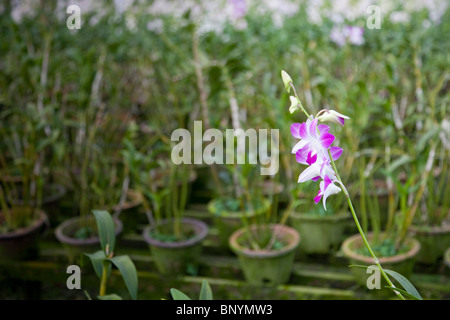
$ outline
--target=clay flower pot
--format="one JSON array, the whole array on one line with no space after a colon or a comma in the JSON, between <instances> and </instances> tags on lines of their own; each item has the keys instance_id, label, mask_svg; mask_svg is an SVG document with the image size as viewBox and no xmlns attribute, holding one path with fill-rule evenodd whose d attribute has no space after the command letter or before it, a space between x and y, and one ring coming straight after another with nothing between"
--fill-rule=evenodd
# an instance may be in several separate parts
<instances>
[{"instance_id":1,"label":"clay flower pot","mask_svg":"<svg viewBox=\"0 0 450 320\"><path fill-rule=\"evenodd\" d=\"M246 228L242 228L234 232L229 239L229 244L231 249L238 257L241 269L248 283L255 285L261 285L274 286L285 283L289 280L292 270L296 249L300 242L300 234L294 229L284 225L275 224L270 226L264 225L251 225L248 230ZM281 249L261 250L253 250L242 244L245 240L247 231L254 233L254 234L261 230L261 228L270 228L271 232L277 232L277 239L285 244Z\"/></svg>"},{"instance_id":2,"label":"clay flower pot","mask_svg":"<svg viewBox=\"0 0 450 320\"><path fill-rule=\"evenodd\" d=\"M32 224L26 227L21 228L5 233L0 233L0 259L5 260L17 260L34 259L38 257L39 253L38 242L41 235L45 228L45 225L48 224L48 219L46 213L40 209L38 218L34 220ZM3 218L3 213L0 211L0 217Z\"/></svg>"},{"instance_id":3,"label":"clay flower pot","mask_svg":"<svg viewBox=\"0 0 450 320\"><path fill-rule=\"evenodd\" d=\"M296 212L292 212L290 215L290 225L297 230L302 237L302 244L299 248L299 253L314 254L328 254L338 249L344 239L344 234L347 227L352 218L350 213L346 212L339 213L334 215L324 216L313 214L304 214Z\"/></svg>"},{"instance_id":4,"label":"clay flower pot","mask_svg":"<svg viewBox=\"0 0 450 320\"><path fill-rule=\"evenodd\" d=\"M80 239L75 236L76 232L83 226L85 225L83 219L86 219L89 225L95 227L95 220L93 216L87 217L77 217L66 220L57 226L55 230L55 236L60 243L62 243L66 251L69 262L71 264L77 263L82 265L89 260L83 255L86 253L92 253L100 249L101 249L100 240L97 236L84 239ZM114 218L115 226L116 226L115 231L117 237L122 231L123 225L120 219Z\"/></svg>"},{"instance_id":5,"label":"clay flower pot","mask_svg":"<svg viewBox=\"0 0 450 320\"><path fill-rule=\"evenodd\" d=\"M377 256L380 263L383 268L395 271L407 278L410 278L420 249L420 242L412 237L406 239L405 244L408 249L405 253L387 257ZM363 255L358 253L358 249L364 248L364 244L360 234L358 233L344 240L341 248L344 255L349 261L350 265L362 265L366 266L375 265L372 257ZM357 282L362 285L366 285L368 277L367 270L359 268L353 267L351 269ZM370 232L366 237L370 243L374 235Z\"/></svg>"},{"instance_id":6,"label":"clay flower pot","mask_svg":"<svg viewBox=\"0 0 450 320\"><path fill-rule=\"evenodd\" d=\"M445 251L450 245L450 222L437 227L432 227L424 225L412 225L410 228L412 236L418 240L421 245L421 249L418 254L417 258L417 262L428 264L432 264L437 263L439 259L443 257Z\"/></svg>"},{"instance_id":7,"label":"clay flower pot","mask_svg":"<svg viewBox=\"0 0 450 320\"><path fill-rule=\"evenodd\" d=\"M232 211L220 211L218 208L218 203L221 199L212 199L208 204L208 210L213 216L213 222L218 231L220 244L222 248L229 248L229 239L233 232L234 232L243 226L243 220L245 216L249 220L249 224L255 223L258 216L265 214L269 210L270 206L270 201L265 199L264 200L260 208L252 212Z\"/></svg>"},{"instance_id":8,"label":"clay flower pot","mask_svg":"<svg viewBox=\"0 0 450 320\"><path fill-rule=\"evenodd\" d=\"M164 241L153 235L154 229L150 225L143 230L143 238L148 245L157 268L161 274L177 275L189 273L189 271L196 271L198 267L201 254L203 247L203 241L208 234L209 228L204 222L197 219L189 218L182 218L181 222L183 231L192 234L190 238L180 241ZM159 226L164 226L172 222L169 220L164 220L160 222Z\"/></svg>"}]
</instances>

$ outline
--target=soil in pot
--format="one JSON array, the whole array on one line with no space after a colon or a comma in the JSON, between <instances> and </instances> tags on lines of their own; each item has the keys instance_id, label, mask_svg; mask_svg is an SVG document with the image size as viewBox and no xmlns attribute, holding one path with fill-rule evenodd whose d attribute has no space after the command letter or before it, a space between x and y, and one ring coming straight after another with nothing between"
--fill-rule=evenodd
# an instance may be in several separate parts
<instances>
[{"instance_id":1,"label":"soil in pot","mask_svg":"<svg viewBox=\"0 0 450 320\"><path fill-rule=\"evenodd\" d=\"M298 231L302 237L302 244L298 249L299 255L310 254L329 254L337 251L345 237L345 231L352 219L351 214L347 212L326 215L313 212L306 213L292 212L290 215L290 225Z\"/></svg>"},{"instance_id":2,"label":"soil in pot","mask_svg":"<svg viewBox=\"0 0 450 320\"><path fill-rule=\"evenodd\" d=\"M248 211L244 212L239 210L239 203L234 199L222 199L217 198L208 203L208 210L213 216L213 225L217 228L220 246L223 248L229 249L229 239L233 232L234 232L244 225L243 221L244 217L248 220L248 224L252 224L256 223L259 216L267 213L270 208L270 201L265 198L259 207L252 211Z\"/></svg>"},{"instance_id":3,"label":"soil in pot","mask_svg":"<svg viewBox=\"0 0 450 320\"><path fill-rule=\"evenodd\" d=\"M418 254L416 261L419 263L428 264L428 265L437 263L443 256L447 248L450 247L450 222L446 221L442 225L438 226L416 225L412 225L410 228L412 236L418 240L421 244L421 248Z\"/></svg>"},{"instance_id":4,"label":"soil in pot","mask_svg":"<svg viewBox=\"0 0 450 320\"><path fill-rule=\"evenodd\" d=\"M247 282L253 285L275 286L288 282L291 275L296 249L300 242L300 235L296 230L288 226L275 224L277 225L253 225L248 228L242 228L236 231L230 236L229 243L231 250L238 256L239 262L245 278ZM248 243L248 231L255 237L258 237L262 230L271 235L275 232L276 236L272 248L268 250L264 248L257 250L251 249Z\"/></svg>"},{"instance_id":5,"label":"soil in pot","mask_svg":"<svg viewBox=\"0 0 450 320\"><path fill-rule=\"evenodd\" d=\"M157 269L161 274L172 275L178 275L189 274L194 275L198 273L199 261L203 247L203 241L208 234L209 229L206 223L197 219L189 218L181 218L181 231L184 236L181 240L175 238L171 228L173 221L169 220L164 220L159 223L157 229L151 226L146 227L143 231L143 238L148 245L155 263Z\"/></svg>"},{"instance_id":6,"label":"soil in pot","mask_svg":"<svg viewBox=\"0 0 450 320\"><path fill-rule=\"evenodd\" d=\"M372 245L373 234L370 233L366 236L380 263L383 268L395 271L409 279L413 272L414 267L417 255L420 249L420 245L419 241L411 237L406 239L402 248L400 248L397 252L393 250L394 246L390 245L386 242L377 246ZM368 266L375 265L373 259L368 253L365 247L360 234L356 234L344 240L341 248L344 255L349 261L349 265L361 265ZM371 274L367 273L367 270L355 267L350 267L355 279L361 286L366 286L368 278ZM384 288L387 284L383 278L381 278L381 289L375 291L374 294L392 294L392 291Z\"/></svg>"},{"instance_id":7,"label":"soil in pot","mask_svg":"<svg viewBox=\"0 0 450 320\"><path fill-rule=\"evenodd\" d=\"M31 221L29 225L13 230L5 232L0 232L0 259L5 260L26 260L39 258L39 248L38 244L40 237L41 237L46 225L48 225L48 219L46 213L41 210L37 210L36 217ZM4 220L4 216L2 212L0 212L0 227Z\"/></svg>"},{"instance_id":8,"label":"soil in pot","mask_svg":"<svg viewBox=\"0 0 450 320\"><path fill-rule=\"evenodd\" d=\"M81 266L90 263L88 258L83 254L88 253L92 253L101 249L100 240L96 234L97 232L96 222L93 216L83 217L80 216L69 219L59 224L55 230L55 235L58 241L62 243L65 249L70 265L75 263ZM123 231L123 225L120 219L114 217L116 236L117 236Z\"/></svg>"}]
</instances>

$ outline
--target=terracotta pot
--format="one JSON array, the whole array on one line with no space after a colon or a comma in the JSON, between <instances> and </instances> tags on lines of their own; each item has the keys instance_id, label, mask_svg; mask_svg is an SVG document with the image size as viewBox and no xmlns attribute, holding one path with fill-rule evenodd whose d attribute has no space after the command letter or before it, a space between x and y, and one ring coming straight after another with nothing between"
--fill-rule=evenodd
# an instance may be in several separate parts
<instances>
[{"instance_id":1,"label":"terracotta pot","mask_svg":"<svg viewBox=\"0 0 450 320\"><path fill-rule=\"evenodd\" d=\"M265 214L269 210L270 206L269 200L264 199L261 207L256 210L252 212L232 211L219 211L218 207L218 203L221 199L212 199L208 204L208 210L213 216L213 222L218 231L219 238L219 242L222 248L229 248L229 239L231 234L243 226L243 220L245 216L249 220L249 224L252 224L256 222L258 216Z\"/></svg>"},{"instance_id":2,"label":"terracotta pot","mask_svg":"<svg viewBox=\"0 0 450 320\"><path fill-rule=\"evenodd\" d=\"M55 230L55 235L58 241L62 243L66 251L69 262L71 264L77 263L83 265L88 261L84 254L87 253L92 253L101 249L100 240L98 237L92 237L85 239L79 239L75 237L75 233L84 225L83 219L86 219L89 225L96 230L96 223L93 215L88 217L77 217L66 220L57 226ZM116 237L123 231L123 225L120 219L114 218Z\"/></svg>"},{"instance_id":3,"label":"terracotta pot","mask_svg":"<svg viewBox=\"0 0 450 320\"><path fill-rule=\"evenodd\" d=\"M255 285L261 285L274 286L286 283L289 279L292 272L293 263L295 258L295 251L300 242L300 235L296 230L288 226L276 224L276 225L251 225L248 230L246 228L242 228L233 233L228 241L231 249L238 257L241 268L248 283ZM255 234L263 228L270 228L271 232L278 232L278 239L286 243L283 248L275 250L253 250L243 245L247 230Z\"/></svg>"},{"instance_id":4,"label":"terracotta pot","mask_svg":"<svg viewBox=\"0 0 450 320\"><path fill-rule=\"evenodd\" d=\"M351 214L348 212L343 212L338 214L325 216L314 214L307 214L295 212L292 212L289 217L291 226L297 230L302 237L302 244L299 248L299 253L312 254L329 254L339 249L340 246L345 236L345 230L352 218Z\"/></svg>"},{"instance_id":5,"label":"terracotta pot","mask_svg":"<svg viewBox=\"0 0 450 320\"><path fill-rule=\"evenodd\" d=\"M389 269L397 272L409 279L413 271L417 255L420 249L420 242L411 237L406 239L405 243L408 247L408 251L404 253L388 257L383 257L377 256L378 259L381 265L384 269ZM363 255L357 252L357 250L365 246L359 233L344 240L341 248L344 255L349 261L350 265L363 265L367 266L375 264L372 257ZM365 269L353 267L351 269L357 282L362 285L366 285L369 275ZM366 235L366 236L370 244L374 234L370 233ZM391 291L388 289L381 289L384 291ZM384 288L383 284L380 288ZM383 278L382 281L386 281Z\"/></svg>"},{"instance_id":6,"label":"terracotta pot","mask_svg":"<svg viewBox=\"0 0 450 320\"><path fill-rule=\"evenodd\" d=\"M177 275L191 273L195 274L198 268L203 246L203 241L208 234L209 228L204 222L197 219L189 218L182 218L181 223L183 231L190 231L194 233L194 236L186 240L181 241L167 242L159 240L152 236L153 227L149 226L143 230L143 238L148 245L157 268L161 274ZM164 220L160 222L159 226L163 226L173 222L169 220Z\"/></svg>"},{"instance_id":7,"label":"terracotta pot","mask_svg":"<svg viewBox=\"0 0 450 320\"><path fill-rule=\"evenodd\" d=\"M410 229L412 236L418 240L421 244L421 248L418 254L417 258L417 262L428 264L432 264L437 263L439 259L443 257L445 251L450 245L450 223L446 223L436 227L432 227L424 225L412 225Z\"/></svg>"},{"instance_id":8,"label":"terracotta pot","mask_svg":"<svg viewBox=\"0 0 450 320\"><path fill-rule=\"evenodd\" d=\"M46 223L48 226L48 219L46 213L40 209L38 219L35 219L31 225L6 233L0 234L0 259L5 260L17 260L34 259L39 256L39 252L38 241L44 230ZM0 212L0 217L4 216L2 212Z\"/></svg>"}]
</instances>

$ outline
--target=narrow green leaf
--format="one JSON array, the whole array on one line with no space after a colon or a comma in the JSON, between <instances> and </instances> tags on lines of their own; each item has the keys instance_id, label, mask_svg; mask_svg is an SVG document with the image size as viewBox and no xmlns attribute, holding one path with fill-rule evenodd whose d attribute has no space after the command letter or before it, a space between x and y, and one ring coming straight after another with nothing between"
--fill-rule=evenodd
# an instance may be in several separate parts
<instances>
[{"instance_id":1,"label":"narrow green leaf","mask_svg":"<svg viewBox=\"0 0 450 320\"><path fill-rule=\"evenodd\" d=\"M404 165L412 161L412 160L411 156L404 154L397 159L391 163L387 169L387 171L392 173L395 170L399 167Z\"/></svg>"},{"instance_id":2,"label":"narrow green leaf","mask_svg":"<svg viewBox=\"0 0 450 320\"><path fill-rule=\"evenodd\" d=\"M353 267L358 268L366 269L370 266L356 265L349 265L349 267Z\"/></svg>"},{"instance_id":3,"label":"narrow green leaf","mask_svg":"<svg viewBox=\"0 0 450 320\"><path fill-rule=\"evenodd\" d=\"M422 300L418 298L404 290L400 288L395 288L388 286L386 286L384 287L393 291L397 291L401 293L401 294L414 300Z\"/></svg>"},{"instance_id":4,"label":"narrow green leaf","mask_svg":"<svg viewBox=\"0 0 450 320\"><path fill-rule=\"evenodd\" d=\"M176 300L191 300L187 295L177 289L173 288L171 289L170 290L171 294L173 299Z\"/></svg>"},{"instance_id":5,"label":"narrow green leaf","mask_svg":"<svg viewBox=\"0 0 450 320\"><path fill-rule=\"evenodd\" d=\"M211 288L209 284L206 280L203 280L201 289L200 293L199 300L213 300L213 296Z\"/></svg>"},{"instance_id":6,"label":"narrow green leaf","mask_svg":"<svg viewBox=\"0 0 450 320\"><path fill-rule=\"evenodd\" d=\"M415 297L420 300L423 300L421 296L417 290L410 282L407 278L400 274L394 271L388 269L384 269L384 270L387 274L391 276L399 282L407 292Z\"/></svg>"},{"instance_id":7,"label":"narrow green leaf","mask_svg":"<svg viewBox=\"0 0 450 320\"><path fill-rule=\"evenodd\" d=\"M88 256L92 264L95 271L100 280L102 278L103 266L102 264L104 259L106 258L104 251L100 250L96 252L91 254L89 254L85 253L86 256Z\"/></svg>"},{"instance_id":8,"label":"narrow green leaf","mask_svg":"<svg viewBox=\"0 0 450 320\"><path fill-rule=\"evenodd\" d=\"M429 131L422 135L418 141L416 143L415 148L417 153L420 154L424 150L430 139L434 138L434 137L439 131L439 126L433 126Z\"/></svg>"},{"instance_id":9,"label":"narrow green leaf","mask_svg":"<svg viewBox=\"0 0 450 320\"><path fill-rule=\"evenodd\" d=\"M102 249L108 255L114 251L115 243L115 225L113 220L109 212L102 210L93 210L94 215L96 220L98 231Z\"/></svg>"},{"instance_id":10,"label":"narrow green leaf","mask_svg":"<svg viewBox=\"0 0 450 320\"><path fill-rule=\"evenodd\" d=\"M108 259L110 261L118 268L122 276L127 287L129 293L132 299L135 300L137 299L138 281L137 271L133 262L127 255L122 255L124 256L119 256Z\"/></svg>"},{"instance_id":11,"label":"narrow green leaf","mask_svg":"<svg viewBox=\"0 0 450 320\"><path fill-rule=\"evenodd\" d=\"M96 297L100 300L123 300L119 295L115 294L110 294L102 296L98 296Z\"/></svg>"}]
</instances>

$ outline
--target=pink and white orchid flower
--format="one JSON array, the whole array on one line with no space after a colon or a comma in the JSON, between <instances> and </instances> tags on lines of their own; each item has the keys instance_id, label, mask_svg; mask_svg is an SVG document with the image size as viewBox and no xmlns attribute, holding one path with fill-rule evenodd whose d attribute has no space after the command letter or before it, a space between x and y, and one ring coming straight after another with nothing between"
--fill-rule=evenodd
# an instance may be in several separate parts
<instances>
[{"instance_id":1,"label":"pink and white orchid flower","mask_svg":"<svg viewBox=\"0 0 450 320\"><path fill-rule=\"evenodd\" d=\"M323 204L326 211L326 198L332 194L338 193L341 189L333 184L336 180L336 175L331 165L331 159L335 162L341 155L344 149L337 147L331 146L336 137L329 132L330 127L322 124L318 125L318 119L312 117L305 122L301 123L295 123L291 125L291 132L294 137L301 140L293 147L292 151L296 156L297 162L308 166L300 175L298 181L300 183L310 180L317 181L321 179L319 195L315 198L316 204L323 197Z\"/></svg>"},{"instance_id":2,"label":"pink and white orchid flower","mask_svg":"<svg viewBox=\"0 0 450 320\"><path fill-rule=\"evenodd\" d=\"M314 199L315 203L317 204L321 199L323 196L323 204L325 211L326 209L326 200L330 195L339 193L342 189L333 183L337 181L336 180L332 181L327 175L324 180L320 182L320 189L318 194Z\"/></svg>"}]
</instances>

